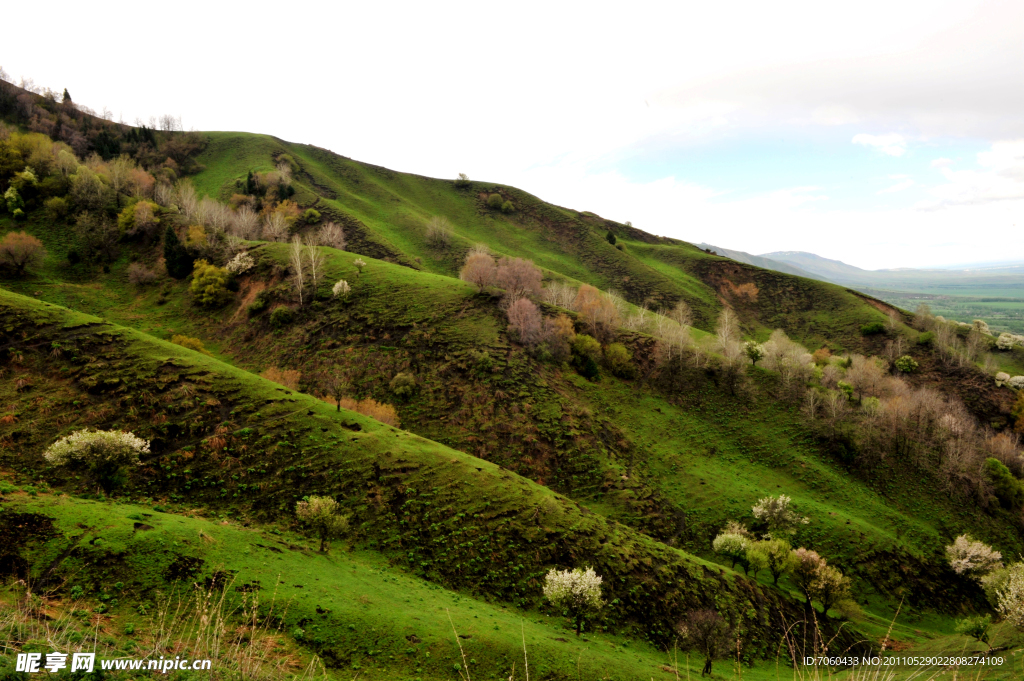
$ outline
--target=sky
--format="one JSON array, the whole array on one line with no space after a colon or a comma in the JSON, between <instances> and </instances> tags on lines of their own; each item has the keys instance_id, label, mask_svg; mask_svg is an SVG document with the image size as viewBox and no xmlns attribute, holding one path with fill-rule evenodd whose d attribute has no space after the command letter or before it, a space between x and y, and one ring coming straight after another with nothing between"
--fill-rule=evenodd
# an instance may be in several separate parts
<instances>
[{"instance_id":1,"label":"sky","mask_svg":"<svg viewBox=\"0 0 1024 681\"><path fill-rule=\"evenodd\" d=\"M47 29L4 32L0 64L13 79L32 78L37 85L70 91L74 100L130 123L166 113L181 117L187 129L253 131L322 147L359 160L433 177L468 176L518 187L553 203L627 222L656 234L756 253L798 249L866 268L915 267L1024 259L1024 1L692 2L347 3L294 2L285 4L176 2L173 6L131 3L47 3L45 18L31 2L5 8L5 24Z\"/></svg>"}]
</instances>

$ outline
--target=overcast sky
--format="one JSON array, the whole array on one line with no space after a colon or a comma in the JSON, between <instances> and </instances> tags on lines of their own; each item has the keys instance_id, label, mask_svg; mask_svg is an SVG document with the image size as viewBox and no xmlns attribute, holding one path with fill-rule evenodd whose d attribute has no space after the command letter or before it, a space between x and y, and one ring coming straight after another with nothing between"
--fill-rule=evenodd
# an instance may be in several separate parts
<instances>
[{"instance_id":1,"label":"overcast sky","mask_svg":"<svg viewBox=\"0 0 1024 681\"><path fill-rule=\"evenodd\" d=\"M398 170L448 178L458 174L518 186L548 201L633 224L653 233L757 253L801 249L870 269L1024 259L1024 1L807 2L519 3L150 3L20 3L4 9L4 24L26 28L4 32L0 64L16 80L23 76L54 89L68 88L75 101L132 121L166 113L182 116L186 128L264 132Z\"/></svg>"}]
</instances>

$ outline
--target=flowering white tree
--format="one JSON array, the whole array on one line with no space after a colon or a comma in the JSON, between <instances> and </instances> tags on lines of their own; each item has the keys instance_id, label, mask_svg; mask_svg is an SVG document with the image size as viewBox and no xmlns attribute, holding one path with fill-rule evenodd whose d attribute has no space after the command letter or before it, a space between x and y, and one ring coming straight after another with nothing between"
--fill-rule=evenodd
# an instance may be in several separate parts
<instances>
[{"instance_id":1,"label":"flowering white tree","mask_svg":"<svg viewBox=\"0 0 1024 681\"><path fill-rule=\"evenodd\" d=\"M44 457L51 465L65 466L77 463L84 465L92 471L99 485L108 493L124 482L124 467L130 465L138 465L140 454L149 454L150 446L148 441L139 438L130 432L120 431L105 431L84 429L62 438L51 445L44 453Z\"/></svg>"},{"instance_id":2,"label":"flowering white tree","mask_svg":"<svg viewBox=\"0 0 1024 681\"><path fill-rule=\"evenodd\" d=\"M255 266L255 259L245 251L242 251L234 256L225 266L226 269L236 275L241 274L251 269Z\"/></svg>"},{"instance_id":3,"label":"flowering white tree","mask_svg":"<svg viewBox=\"0 0 1024 681\"><path fill-rule=\"evenodd\" d=\"M578 568L562 571L552 568L546 575L543 590L544 596L555 606L568 610L574 623L577 636L579 636L585 620L590 613L595 612L602 607L601 594L602 579L590 566L585 569Z\"/></svg>"},{"instance_id":4,"label":"flowering white tree","mask_svg":"<svg viewBox=\"0 0 1024 681\"><path fill-rule=\"evenodd\" d=\"M735 568L737 562L741 563L746 571L746 554L748 549L752 543L749 538L741 534L725 531L723 531L714 538L712 546L714 552L730 559L732 563L732 567Z\"/></svg>"},{"instance_id":5,"label":"flowering white tree","mask_svg":"<svg viewBox=\"0 0 1024 681\"><path fill-rule=\"evenodd\" d=\"M332 288L332 294L335 298L347 296L351 289L351 288L346 280L338 280Z\"/></svg>"},{"instance_id":6,"label":"flowering white tree","mask_svg":"<svg viewBox=\"0 0 1024 681\"><path fill-rule=\"evenodd\" d=\"M1002 588L996 592L997 601L996 609L1006 620L1019 629L1024 629L1024 563L1016 563L1008 568L1006 580Z\"/></svg>"},{"instance_id":7,"label":"flowering white tree","mask_svg":"<svg viewBox=\"0 0 1024 681\"><path fill-rule=\"evenodd\" d=\"M771 534L782 533L787 533L791 534L795 532L797 525L809 523L809 519L798 514L791 506L791 498L786 495L779 495L778 497L770 496L760 499L752 509L753 515L759 520L766 523Z\"/></svg>"},{"instance_id":8,"label":"flowering white tree","mask_svg":"<svg viewBox=\"0 0 1024 681\"><path fill-rule=\"evenodd\" d=\"M987 574L1002 567L1002 554L982 542L974 540L971 536L965 534L957 537L953 543L945 548L946 556L951 568L959 575L966 575L979 580Z\"/></svg>"},{"instance_id":9,"label":"flowering white tree","mask_svg":"<svg viewBox=\"0 0 1024 681\"><path fill-rule=\"evenodd\" d=\"M1024 375L1020 375L1018 376L1014 376L1006 381L1006 385L1014 389L1019 390L1024 390Z\"/></svg>"}]
</instances>

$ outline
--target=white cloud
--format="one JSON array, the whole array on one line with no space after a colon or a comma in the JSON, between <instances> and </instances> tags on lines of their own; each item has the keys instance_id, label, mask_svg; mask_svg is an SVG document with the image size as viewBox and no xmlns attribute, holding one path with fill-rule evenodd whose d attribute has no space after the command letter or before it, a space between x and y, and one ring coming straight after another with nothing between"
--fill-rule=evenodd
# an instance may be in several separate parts
<instances>
[{"instance_id":1,"label":"white cloud","mask_svg":"<svg viewBox=\"0 0 1024 681\"><path fill-rule=\"evenodd\" d=\"M854 136L851 141L856 144L873 147L878 149L883 153L891 156L898 157L903 156L906 151L906 143L903 137L897 134L873 135L863 133Z\"/></svg>"},{"instance_id":2,"label":"white cloud","mask_svg":"<svg viewBox=\"0 0 1024 681\"><path fill-rule=\"evenodd\" d=\"M936 168L948 167L953 163L952 159L946 158L940 158L934 159L931 163L931 167Z\"/></svg>"},{"instance_id":3,"label":"white cloud","mask_svg":"<svg viewBox=\"0 0 1024 681\"><path fill-rule=\"evenodd\" d=\"M895 180L900 180L895 184L890 186L877 192L877 194L886 194L899 192L910 188L916 185L915 181L911 179L906 175L890 175L888 179Z\"/></svg>"},{"instance_id":4,"label":"white cloud","mask_svg":"<svg viewBox=\"0 0 1024 681\"><path fill-rule=\"evenodd\" d=\"M977 153L977 163L980 169L953 170L948 164L933 164L947 181L932 188L929 192L933 198L918 204L918 209L931 210L957 205L977 205L989 203L1024 199L1024 139L995 142L988 151Z\"/></svg>"}]
</instances>

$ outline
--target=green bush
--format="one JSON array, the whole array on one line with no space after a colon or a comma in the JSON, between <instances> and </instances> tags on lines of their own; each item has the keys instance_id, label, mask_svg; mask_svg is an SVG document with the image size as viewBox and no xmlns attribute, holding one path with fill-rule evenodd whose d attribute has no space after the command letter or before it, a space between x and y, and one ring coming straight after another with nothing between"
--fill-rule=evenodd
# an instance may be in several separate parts
<instances>
[{"instance_id":1,"label":"green bush","mask_svg":"<svg viewBox=\"0 0 1024 681\"><path fill-rule=\"evenodd\" d=\"M55 222L64 220L67 216L69 211L69 207L66 198L54 196L48 199L44 203L44 208L47 218L51 221Z\"/></svg>"},{"instance_id":2,"label":"green bush","mask_svg":"<svg viewBox=\"0 0 1024 681\"><path fill-rule=\"evenodd\" d=\"M294 318L294 314L292 309L286 306L279 306L273 310L270 316L270 323L273 328L281 328L290 324Z\"/></svg>"},{"instance_id":3,"label":"green bush","mask_svg":"<svg viewBox=\"0 0 1024 681\"><path fill-rule=\"evenodd\" d=\"M919 367L918 363L913 358L908 355L904 355L895 360L894 363L895 368L902 373L915 373Z\"/></svg>"},{"instance_id":4,"label":"green bush","mask_svg":"<svg viewBox=\"0 0 1024 681\"><path fill-rule=\"evenodd\" d=\"M632 353L621 343L611 343L604 349L604 357L605 363L611 373L616 376L622 378L630 379L636 377L636 368L632 362Z\"/></svg>"},{"instance_id":5,"label":"green bush","mask_svg":"<svg viewBox=\"0 0 1024 681\"><path fill-rule=\"evenodd\" d=\"M411 396L416 391L416 380L413 374L404 372L396 374L390 383L390 388L395 395L400 398L405 399Z\"/></svg>"},{"instance_id":6,"label":"green bush","mask_svg":"<svg viewBox=\"0 0 1024 681\"><path fill-rule=\"evenodd\" d=\"M996 496L1004 507L1011 509L1017 509L1024 505L1024 488L1005 465L996 458L987 458L983 466L983 472L989 480Z\"/></svg>"},{"instance_id":7,"label":"green bush","mask_svg":"<svg viewBox=\"0 0 1024 681\"><path fill-rule=\"evenodd\" d=\"M311 208L306 210L303 214L303 221L307 224L316 224L320 221L321 217L320 212Z\"/></svg>"},{"instance_id":8,"label":"green bush","mask_svg":"<svg viewBox=\"0 0 1024 681\"><path fill-rule=\"evenodd\" d=\"M194 264L193 277L190 288L191 292L195 297L197 303L206 306L214 306L222 304L230 297L229 284L230 274L226 269L218 267L209 263L205 260L197 260Z\"/></svg>"},{"instance_id":9,"label":"green bush","mask_svg":"<svg viewBox=\"0 0 1024 681\"><path fill-rule=\"evenodd\" d=\"M573 355L581 357L587 357L594 360L601 356L601 347L599 342L591 336L584 334L578 334L573 339L571 343L571 348Z\"/></svg>"},{"instance_id":10,"label":"green bush","mask_svg":"<svg viewBox=\"0 0 1024 681\"><path fill-rule=\"evenodd\" d=\"M615 245L617 240L615 235L610 229L606 235L606 239L609 244Z\"/></svg>"},{"instance_id":11,"label":"green bush","mask_svg":"<svg viewBox=\"0 0 1024 681\"><path fill-rule=\"evenodd\" d=\"M501 210L504 200L500 194L491 194L487 199L486 203L489 208L497 210Z\"/></svg>"},{"instance_id":12,"label":"green bush","mask_svg":"<svg viewBox=\"0 0 1024 681\"><path fill-rule=\"evenodd\" d=\"M12 213L14 220L18 221L22 221L26 219L26 215L23 209L19 208L15 208Z\"/></svg>"},{"instance_id":13,"label":"green bush","mask_svg":"<svg viewBox=\"0 0 1024 681\"><path fill-rule=\"evenodd\" d=\"M505 201L500 205L500 210L504 213L509 213L514 212L515 208L514 204L510 201Z\"/></svg>"},{"instance_id":14,"label":"green bush","mask_svg":"<svg viewBox=\"0 0 1024 681\"><path fill-rule=\"evenodd\" d=\"M465 173L459 173L458 178L454 182L454 186L458 188L465 188L470 187L471 183L468 177Z\"/></svg>"},{"instance_id":15,"label":"green bush","mask_svg":"<svg viewBox=\"0 0 1024 681\"><path fill-rule=\"evenodd\" d=\"M253 316L263 311L268 307L270 300L269 296L266 291L261 291L248 306L247 311L249 316Z\"/></svg>"},{"instance_id":16,"label":"green bush","mask_svg":"<svg viewBox=\"0 0 1024 681\"><path fill-rule=\"evenodd\" d=\"M918 345L926 346L930 347L934 343L935 335L933 332L926 332L920 334L917 340Z\"/></svg>"},{"instance_id":17,"label":"green bush","mask_svg":"<svg viewBox=\"0 0 1024 681\"><path fill-rule=\"evenodd\" d=\"M880 322L873 322L864 325L860 328L862 335L877 335L885 332L886 328L884 324Z\"/></svg>"}]
</instances>

